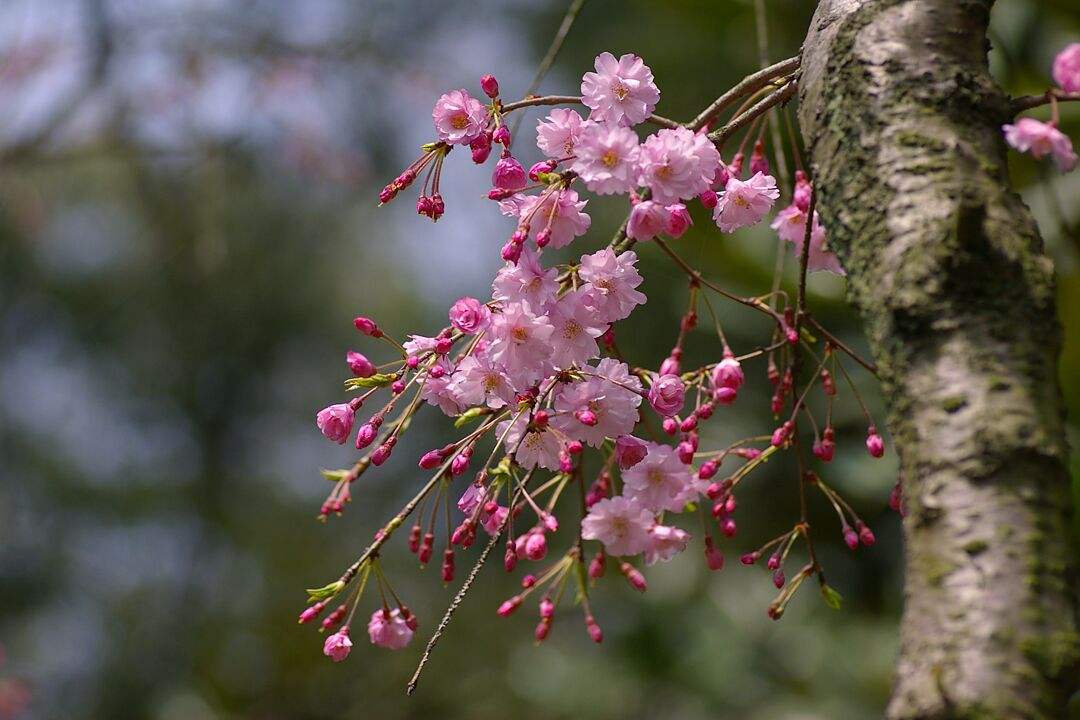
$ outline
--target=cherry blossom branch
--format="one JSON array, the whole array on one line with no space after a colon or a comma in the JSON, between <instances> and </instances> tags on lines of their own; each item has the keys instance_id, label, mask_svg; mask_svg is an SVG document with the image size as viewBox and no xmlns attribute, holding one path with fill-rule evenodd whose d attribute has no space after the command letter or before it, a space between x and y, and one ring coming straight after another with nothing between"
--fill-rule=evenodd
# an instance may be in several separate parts
<instances>
[{"instance_id":1,"label":"cherry blossom branch","mask_svg":"<svg viewBox=\"0 0 1080 720\"><path fill-rule=\"evenodd\" d=\"M794 76L784 84L744 112L734 118L723 127L709 134L709 138L719 147L733 134L755 120L773 107L784 104L793 97L797 89L797 80Z\"/></svg>"},{"instance_id":2,"label":"cherry blossom branch","mask_svg":"<svg viewBox=\"0 0 1080 720\"><path fill-rule=\"evenodd\" d=\"M1013 99L1011 103L1011 111L1013 115L1038 107L1055 102L1063 102L1080 101L1080 93L1071 93L1065 92L1056 88L1050 88L1045 93L1037 95L1020 96Z\"/></svg>"},{"instance_id":3,"label":"cherry blossom branch","mask_svg":"<svg viewBox=\"0 0 1080 720\"><path fill-rule=\"evenodd\" d=\"M807 322L811 324L819 333L823 335L830 344L834 345L875 376L878 376L878 370L875 364L863 358L829 331L815 319L811 313L807 312L804 314Z\"/></svg>"},{"instance_id":4,"label":"cherry blossom branch","mask_svg":"<svg viewBox=\"0 0 1080 720\"><path fill-rule=\"evenodd\" d=\"M794 56L767 67L746 77L719 97L695 118L686 125L695 131L704 127L717 115L741 97L750 94L767 86L778 77L785 76L797 70L800 66L801 56Z\"/></svg>"}]
</instances>

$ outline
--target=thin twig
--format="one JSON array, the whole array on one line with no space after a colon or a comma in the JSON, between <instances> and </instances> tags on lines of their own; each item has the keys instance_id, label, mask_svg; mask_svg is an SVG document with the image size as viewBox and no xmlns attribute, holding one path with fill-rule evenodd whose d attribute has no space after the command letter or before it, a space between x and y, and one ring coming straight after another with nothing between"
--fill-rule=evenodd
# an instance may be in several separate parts
<instances>
[{"instance_id":1,"label":"thin twig","mask_svg":"<svg viewBox=\"0 0 1080 720\"><path fill-rule=\"evenodd\" d=\"M782 86L768 95L743 113L734 118L723 127L709 134L709 138L719 147L732 135L775 106L784 104L795 94L797 87L797 80L793 76Z\"/></svg>"},{"instance_id":2,"label":"thin twig","mask_svg":"<svg viewBox=\"0 0 1080 720\"><path fill-rule=\"evenodd\" d=\"M687 125L692 129L697 130L703 128L717 115L739 98L752 93L766 86L776 78L787 75L798 69L800 65L800 57L796 56L779 62L746 77L729 90L719 97Z\"/></svg>"},{"instance_id":3,"label":"thin twig","mask_svg":"<svg viewBox=\"0 0 1080 720\"><path fill-rule=\"evenodd\" d=\"M1014 116L1021 112L1045 105L1055 101L1061 102L1080 101L1080 93L1067 93L1054 88L1049 88L1045 93L1038 95L1021 96L1013 99L1011 103L1011 110Z\"/></svg>"}]
</instances>

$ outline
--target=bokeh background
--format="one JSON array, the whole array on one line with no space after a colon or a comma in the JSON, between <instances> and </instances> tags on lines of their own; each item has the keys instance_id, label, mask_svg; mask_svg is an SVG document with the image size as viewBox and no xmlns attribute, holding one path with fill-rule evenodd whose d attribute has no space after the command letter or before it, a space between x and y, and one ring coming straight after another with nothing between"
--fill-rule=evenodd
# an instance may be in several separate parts
<instances>
[{"instance_id":1,"label":"bokeh background","mask_svg":"<svg viewBox=\"0 0 1080 720\"><path fill-rule=\"evenodd\" d=\"M294 621L309 588L337 577L379 526L420 484L414 456L452 436L438 412L428 409L388 465L361 478L346 514L324 525L313 519L328 488L317 469L348 464L355 453L323 441L312 423L317 408L340 399L348 347L391 359L352 330L350 319L361 310L395 333L435 331L459 295L485 296L510 224L483 197L490 171L454 152L443 178L448 215L435 226L412 213L413 192L378 210L376 192L431 138L430 105L446 89L465 87L478 96L480 74L495 72L508 99L524 92L564 13L565 1L183 0L4 0L0 16L0 720L19 718L571 718L854 719L880 717L888 692L902 598L900 523L885 505L897 469L892 454L874 462L860 450L864 426L848 392L837 406L840 452L826 473L878 532L878 545L851 556L820 496L812 504L828 578L846 600L836 613L808 585L779 624L765 618L774 590L763 569L741 567L734 558L790 524L797 511L792 468L778 461L746 485L737 515L741 533L723 545L730 562L720 574L705 571L699 540L680 558L647 571L651 589L641 597L609 574L593 599L607 638L599 648L587 640L578 610L563 607L548 643L533 645L531 610L500 620L493 609L514 587L494 562L455 619L414 698L401 691L449 596L432 567L421 573L400 542L392 542L384 564L423 624L412 647L396 654L370 647L361 632L350 660L335 666L321 655L321 636ZM663 94L658 113L685 119L758 64L752 2L588 0L540 91L572 93L599 51L637 52L652 66ZM1080 172L1064 177L1026 158L1012 158L1014 178L1037 215L1057 270L1067 349L1061 367L1075 447L1080 434ZM993 70L1011 92L1042 92L1055 50L1080 37L1080 7L1074 3L1001 0L994 9ZM679 251L738 292L761 292L769 283L776 241L765 227L723 238L700 212L697 227L677 243ZM655 366L670 347L685 300L685 281L655 248L641 247L648 305L618 328L632 363ZM771 430L767 383L759 360L737 405L710 421L706 443ZM865 347L839 278L812 277L811 302L819 317L857 347ZM769 53L774 60L797 52L813 3L769 1ZM591 200L594 231L572 246L577 253L602 246L625 210L621 201ZM736 349L759 345L766 330L755 316L721 304L724 321ZM706 321L689 341L688 362L715 360L719 349ZM534 160L532 110L514 147L525 162ZM868 376L854 373L875 413L881 402ZM1063 126L1080 139L1080 114L1066 106ZM458 560L460 578L477 548Z\"/></svg>"}]
</instances>

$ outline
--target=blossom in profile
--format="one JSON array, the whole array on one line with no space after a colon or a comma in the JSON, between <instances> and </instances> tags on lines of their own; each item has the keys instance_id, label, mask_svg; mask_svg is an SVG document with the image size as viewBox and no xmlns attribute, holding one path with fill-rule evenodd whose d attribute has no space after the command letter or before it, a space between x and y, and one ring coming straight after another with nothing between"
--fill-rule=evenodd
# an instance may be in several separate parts
<instances>
[{"instance_id":1,"label":"blossom in profile","mask_svg":"<svg viewBox=\"0 0 1080 720\"><path fill-rule=\"evenodd\" d=\"M1052 76L1056 84L1064 91L1070 93L1080 93L1080 43L1071 43L1058 53L1054 61L1052 69Z\"/></svg>"},{"instance_id":2,"label":"blossom in profile","mask_svg":"<svg viewBox=\"0 0 1080 720\"><path fill-rule=\"evenodd\" d=\"M351 650L352 642L349 636L349 628L345 626L335 633L327 637L325 641L323 650L324 654L336 663L345 660L348 656Z\"/></svg>"},{"instance_id":3,"label":"blossom in profile","mask_svg":"<svg viewBox=\"0 0 1080 720\"><path fill-rule=\"evenodd\" d=\"M713 212L714 219L721 231L729 233L741 228L756 224L764 217L780 194L774 177L757 172L748 181L742 181L735 177L730 178L724 191L720 196Z\"/></svg>"},{"instance_id":4,"label":"blossom in profile","mask_svg":"<svg viewBox=\"0 0 1080 720\"><path fill-rule=\"evenodd\" d=\"M350 434L354 418L354 411L350 405L345 403L328 406L320 411L316 417L316 424L324 436L328 439L339 444L343 444Z\"/></svg>"},{"instance_id":5,"label":"blossom in profile","mask_svg":"<svg viewBox=\"0 0 1080 720\"><path fill-rule=\"evenodd\" d=\"M483 133L487 122L487 108L463 89L451 91L441 96L435 104L432 115L435 128L441 141L451 144L469 144Z\"/></svg>"},{"instance_id":6,"label":"blossom in profile","mask_svg":"<svg viewBox=\"0 0 1080 720\"><path fill-rule=\"evenodd\" d=\"M1058 130L1054 123L1046 123L1030 118L1021 118L1014 124L1005 124L1003 129L1007 143L1020 152L1027 152L1037 159L1052 155L1055 163L1060 171L1067 172L1076 167L1078 160L1070 139Z\"/></svg>"},{"instance_id":7,"label":"blossom in profile","mask_svg":"<svg viewBox=\"0 0 1080 720\"><path fill-rule=\"evenodd\" d=\"M372 644L383 648L396 650L406 647L410 642L414 632L398 607L388 611L385 607L377 610L372 614L368 626L369 637Z\"/></svg>"},{"instance_id":8,"label":"blossom in profile","mask_svg":"<svg viewBox=\"0 0 1080 720\"><path fill-rule=\"evenodd\" d=\"M648 543L644 552L645 561L648 566L660 561L668 561L686 548L691 538L689 533L677 527L656 524L650 529Z\"/></svg>"},{"instance_id":9,"label":"blossom in profile","mask_svg":"<svg viewBox=\"0 0 1080 720\"><path fill-rule=\"evenodd\" d=\"M591 119L623 125L634 125L644 121L654 110L661 94L655 83L651 69L635 54L624 54L618 60L609 52L603 52L595 58L595 72L585 72L581 83L582 103L592 110Z\"/></svg>"}]
</instances>

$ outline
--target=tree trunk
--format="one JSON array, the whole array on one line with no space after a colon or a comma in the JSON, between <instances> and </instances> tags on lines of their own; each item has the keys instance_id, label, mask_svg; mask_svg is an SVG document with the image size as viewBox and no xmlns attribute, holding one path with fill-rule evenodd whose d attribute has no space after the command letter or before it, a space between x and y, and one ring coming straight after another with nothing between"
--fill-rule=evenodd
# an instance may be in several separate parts
<instances>
[{"instance_id":1,"label":"tree trunk","mask_svg":"<svg viewBox=\"0 0 1080 720\"><path fill-rule=\"evenodd\" d=\"M1009 102L988 73L986 33L991 2L974 0L825 0L818 6L804 48L799 117L811 159L822 219L849 275L849 292L863 317L889 409L888 427L899 455L906 516L906 600L897 673L888 715L894 719L1061 719L1080 674L1073 550L1069 538L1069 478L1056 364L1061 344L1052 267L1030 212L1009 186L1000 124L1009 120Z\"/></svg>"}]
</instances>

